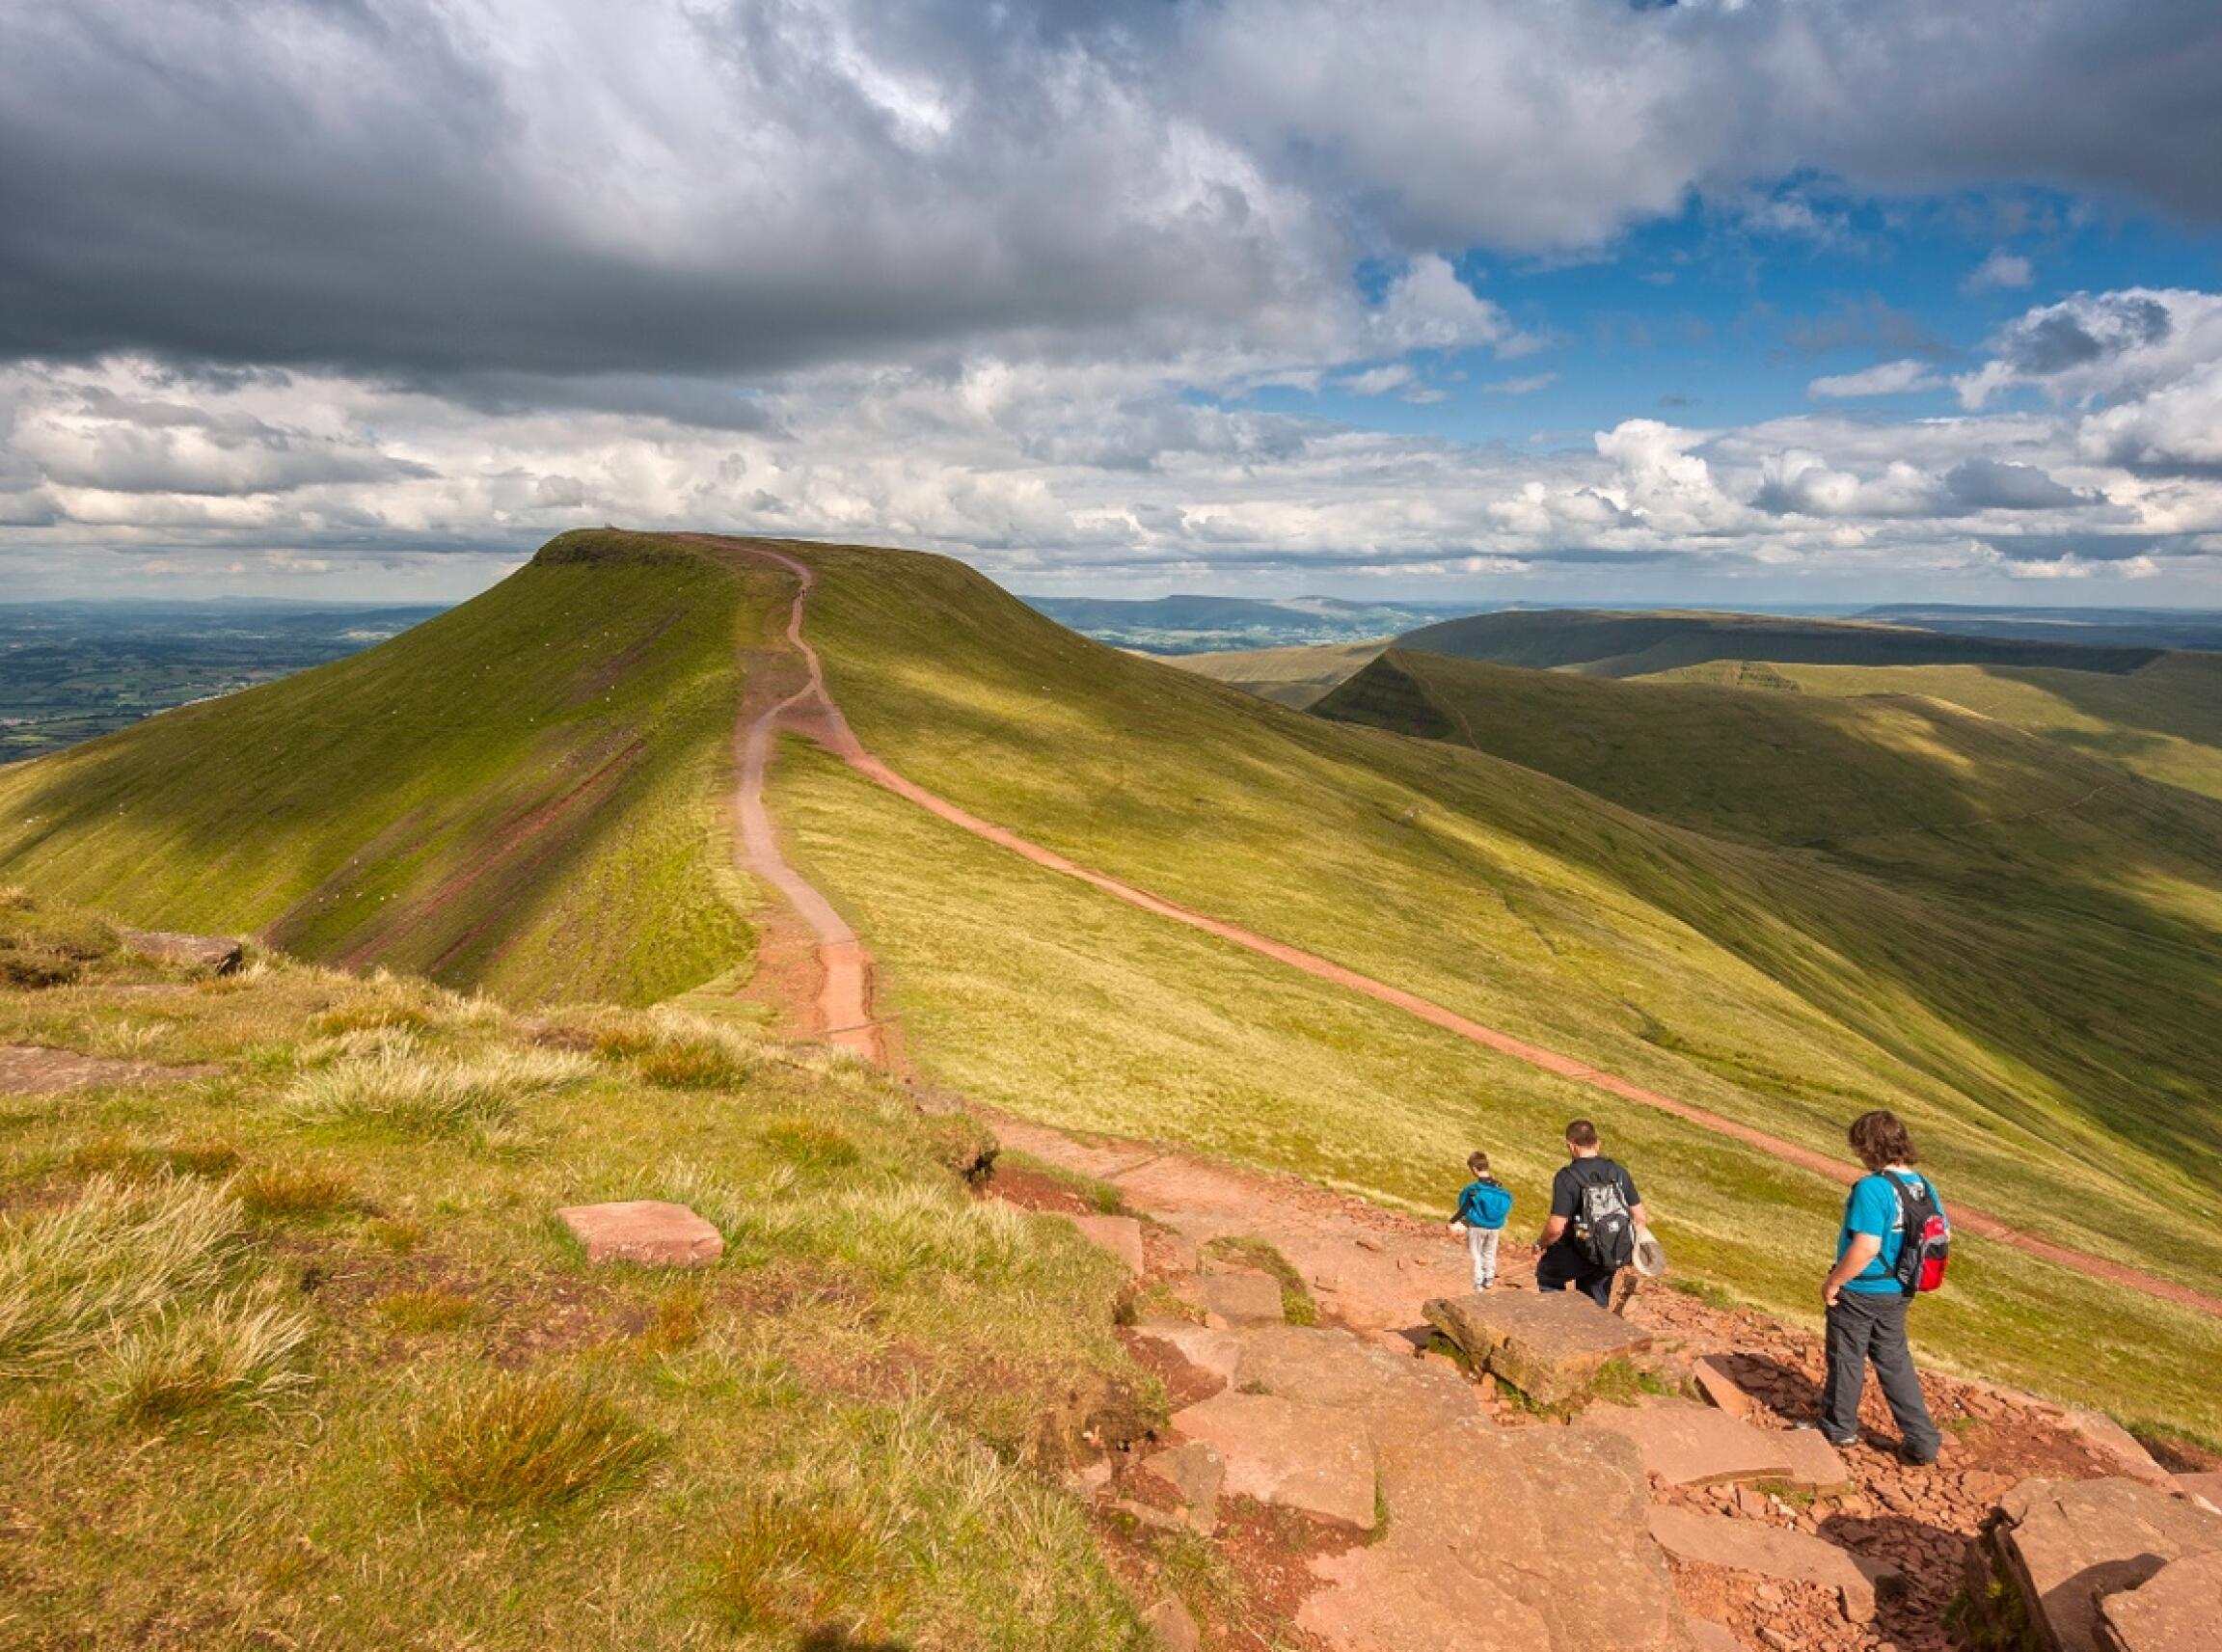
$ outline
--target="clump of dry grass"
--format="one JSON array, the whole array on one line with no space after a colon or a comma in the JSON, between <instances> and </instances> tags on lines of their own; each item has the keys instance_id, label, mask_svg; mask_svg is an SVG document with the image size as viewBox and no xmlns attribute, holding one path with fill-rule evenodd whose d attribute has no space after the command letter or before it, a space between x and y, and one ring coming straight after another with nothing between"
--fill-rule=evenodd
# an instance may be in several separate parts
<instances>
[{"instance_id":1,"label":"clump of dry grass","mask_svg":"<svg viewBox=\"0 0 2222 1652\"><path fill-rule=\"evenodd\" d=\"M568 1089L592 1077L594 1065L579 1056L558 1051L500 1049L466 1057L429 1056L406 1047L388 1046L367 1057L343 1058L328 1068L298 1074L285 1092L281 1106L299 1123L366 1124L417 1134L464 1134L507 1123L524 1100Z\"/></svg>"},{"instance_id":2,"label":"clump of dry grass","mask_svg":"<svg viewBox=\"0 0 2222 1652\"><path fill-rule=\"evenodd\" d=\"M352 1179L334 1168L318 1164L257 1166L238 1177L233 1186L247 1215L257 1218L313 1217L355 1208L360 1204Z\"/></svg>"},{"instance_id":3,"label":"clump of dry grass","mask_svg":"<svg viewBox=\"0 0 2222 1652\"><path fill-rule=\"evenodd\" d=\"M410 1334L435 1334L455 1330L472 1321L478 1310L472 1296L438 1285L421 1288L391 1292L377 1299L372 1306L395 1330Z\"/></svg>"},{"instance_id":4,"label":"clump of dry grass","mask_svg":"<svg viewBox=\"0 0 2222 1652\"><path fill-rule=\"evenodd\" d=\"M420 1497L480 1512L509 1513L552 1510L605 1496L637 1476L662 1449L662 1441L606 1395L576 1378L506 1372L458 1396L412 1431L403 1449L404 1476Z\"/></svg>"},{"instance_id":5,"label":"clump of dry grass","mask_svg":"<svg viewBox=\"0 0 2222 1652\"><path fill-rule=\"evenodd\" d=\"M886 1544L867 1511L852 1496L758 1494L747 1498L727 1524L709 1561L701 1591L705 1603L727 1627L741 1633L801 1629L837 1630L849 1637L877 1637L894 1629L906 1591L885 1563Z\"/></svg>"},{"instance_id":6,"label":"clump of dry grass","mask_svg":"<svg viewBox=\"0 0 2222 1652\"><path fill-rule=\"evenodd\" d=\"M224 1177L237 1166L241 1154L231 1144L214 1140L161 1146L120 1134L104 1134L77 1144L63 1161L68 1170L79 1175L103 1175L119 1180L146 1180L174 1174L210 1178Z\"/></svg>"},{"instance_id":7,"label":"clump of dry grass","mask_svg":"<svg viewBox=\"0 0 2222 1652\"><path fill-rule=\"evenodd\" d=\"M107 1383L118 1417L142 1423L170 1424L226 1404L263 1409L311 1381L300 1361L311 1336L308 1316L265 1292L239 1290L174 1311L119 1340L109 1352Z\"/></svg>"},{"instance_id":8,"label":"clump of dry grass","mask_svg":"<svg viewBox=\"0 0 2222 1652\"><path fill-rule=\"evenodd\" d=\"M102 1342L160 1317L177 1300L216 1289L241 1240L241 1209L230 1191L199 1182L170 1179L138 1185L96 1176L70 1204L0 1223L0 1380L36 1380L60 1374Z\"/></svg>"},{"instance_id":9,"label":"clump of dry grass","mask_svg":"<svg viewBox=\"0 0 2222 1652\"><path fill-rule=\"evenodd\" d=\"M85 915L48 910L20 887L0 888L0 986L31 989L70 984L81 978L88 964L111 956L119 950L119 939L110 926Z\"/></svg>"}]
</instances>

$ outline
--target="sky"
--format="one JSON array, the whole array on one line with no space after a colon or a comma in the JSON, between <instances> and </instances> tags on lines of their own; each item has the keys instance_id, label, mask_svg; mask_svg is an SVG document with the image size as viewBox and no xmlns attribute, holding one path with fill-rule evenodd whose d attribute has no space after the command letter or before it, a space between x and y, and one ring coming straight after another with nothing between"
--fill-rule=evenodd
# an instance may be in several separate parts
<instances>
[{"instance_id":1,"label":"sky","mask_svg":"<svg viewBox=\"0 0 2222 1652\"><path fill-rule=\"evenodd\" d=\"M1770 604L1918 601L2222 608L2222 6L2202 0L0 0L0 601L88 595L455 601L494 582L556 531L609 523L899 544L952 554L1028 593Z\"/></svg>"}]
</instances>

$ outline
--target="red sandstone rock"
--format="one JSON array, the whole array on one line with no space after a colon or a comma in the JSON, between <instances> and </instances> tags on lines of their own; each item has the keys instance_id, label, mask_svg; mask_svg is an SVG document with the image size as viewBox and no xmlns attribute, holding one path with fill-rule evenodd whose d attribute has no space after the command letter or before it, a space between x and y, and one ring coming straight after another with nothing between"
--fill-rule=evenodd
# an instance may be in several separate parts
<instances>
[{"instance_id":1,"label":"red sandstone rock","mask_svg":"<svg viewBox=\"0 0 2222 1652\"><path fill-rule=\"evenodd\" d=\"M1230 1390L1174 1415L1172 1424L1184 1438L1215 1447L1225 1463L1224 1490L1341 1522L1365 1531L1375 1523L1375 1466L1373 1450L1363 1423L1342 1409L1268 1395L1252 1395Z\"/></svg>"},{"instance_id":2,"label":"red sandstone rock","mask_svg":"<svg viewBox=\"0 0 2222 1652\"><path fill-rule=\"evenodd\" d=\"M1281 1285L1272 1275L1253 1270L1232 1270L1205 1275L1201 1283L1206 1310L1233 1326L1272 1324L1285 1322Z\"/></svg>"},{"instance_id":3,"label":"red sandstone rock","mask_svg":"<svg viewBox=\"0 0 2222 1652\"><path fill-rule=\"evenodd\" d=\"M1757 1408L1753 1400L1727 1372L1724 1362L1717 1356L1703 1356L1694 1363L1693 1375L1700 1391L1708 1401L1731 1417L1748 1421Z\"/></svg>"},{"instance_id":4,"label":"red sandstone rock","mask_svg":"<svg viewBox=\"0 0 2222 1652\"><path fill-rule=\"evenodd\" d=\"M1985 1526L1982 1543L1993 1570L2019 1592L2029 1621L2045 1652L2101 1652L2100 1604L2104 1598L2144 1584L2171 1561L2222 1551L2222 1515L2130 1477L2075 1482L2027 1480L2006 1495Z\"/></svg>"},{"instance_id":5,"label":"red sandstone rock","mask_svg":"<svg viewBox=\"0 0 2222 1652\"><path fill-rule=\"evenodd\" d=\"M1111 1215L1070 1215L1066 1218L1092 1243L1117 1258L1131 1275L1139 1277L1146 1269L1141 1224L1136 1218Z\"/></svg>"},{"instance_id":6,"label":"red sandstone rock","mask_svg":"<svg viewBox=\"0 0 2222 1652\"><path fill-rule=\"evenodd\" d=\"M1742 1520L1726 1519L1673 1507L1655 1507L1649 1516L1652 1534L1668 1553L1683 1559L1722 1566L1788 1582L1816 1584L1838 1590L1845 1615L1855 1623L1872 1621L1878 1587L1896 1579L1890 1570L1817 1537Z\"/></svg>"},{"instance_id":7,"label":"red sandstone rock","mask_svg":"<svg viewBox=\"0 0 2222 1652\"><path fill-rule=\"evenodd\" d=\"M1649 1350L1650 1334L1602 1309L1584 1296L1571 1292L1531 1293L1493 1291L1432 1300L1423 1305L1423 1317L1458 1345L1477 1368L1488 1369L1544 1405L1559 1403L1582 1393L1606 1360Z\"/></svg>"},{"instance_id":8,"label":"red sandstone rock","mask_svg":"<svg viewBox=\"0 0 2222 1652\"><path fill-rule=\"evenodd\" d=\"M2222 1636L2222 1550L2170 1561L2138 1587L2105 1596L2099 1602L2099 1639L2105 1652L2197 1652L2213 1647Z\"/></svg>"},{"instance_id":9,"label":"red sandstone rock","mask_svg":"<svg viewBox=\"0 0 2222 1652\"><path fill-rule=\"evenodd\" d=\"M1637 1443L1647 1474L1670 1486L1687 1486L1790 1477L1791 1464L1778 1433L1761 1430L1711 1407L1692 1401L1653 1395L1635 1407L1595 1404L1582 1415L1580 1425L1623 1435Z\"/></svg>"},{"instance_id":10,"label":"red sandstone rock","mask_svg":"<svg viewBox=\"0 0 2222 1652\"><path fill-rule=\"evenodd\" d=\"M631 1201L562 1208L556 1214L584 1246L589 1263L623 1261L661 1266L699 1266L715 1261L725 1248L718 1231L685 1205L660 1201Z\"/></svg>"}]
</instances>

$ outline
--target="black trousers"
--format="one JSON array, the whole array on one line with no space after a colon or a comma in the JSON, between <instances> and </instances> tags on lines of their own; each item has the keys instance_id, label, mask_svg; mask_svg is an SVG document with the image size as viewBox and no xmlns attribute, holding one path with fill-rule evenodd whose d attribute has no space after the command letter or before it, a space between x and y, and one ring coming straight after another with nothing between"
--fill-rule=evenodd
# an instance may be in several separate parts
<instances>
[{"instance_id":1,"label":"black trousers","mask_svg":"<svg viewBox=\"0 0 2222 1652\"><path fill-rule=\"evenodd\" d=\"M1561 1291L1571 1285L1592 1298L1600 1308L1609 1308L1612 1283L1618 1269L1597 1267L1569 1245L1554 1245L1537 1259L1535 1281L1538 1291Z\"/></svg>"},{"instance_id":2,"label":"black trousers","mask_svg":"<svg viewBox=\"0 0 2222 1652\"><path fill-rule=\"evenodd\" d=\"M1823 1431L1832 1439L1851 1439L1858 1435L1858 1410L1868 1363L1873 1365L1908 1453L1918 1460L1935 1460L1941 1438L1930 1416L1910 1356L1906 1328L1910 1299L1897 1291L1872 1293L1844 1290L1827 1315L1827 1368L1820 1421Z\"/></svg>"}]
</instances>

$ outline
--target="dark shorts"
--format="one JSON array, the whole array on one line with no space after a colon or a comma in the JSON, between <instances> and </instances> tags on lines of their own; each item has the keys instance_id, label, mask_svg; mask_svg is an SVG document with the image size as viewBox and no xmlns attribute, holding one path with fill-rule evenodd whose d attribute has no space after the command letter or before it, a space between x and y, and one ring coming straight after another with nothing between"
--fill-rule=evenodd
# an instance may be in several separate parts
<instances>
[{"instance_id":1,"label":"dark shorts","mask_svg":"<svg viewBox=\"0 0 2222 1652\"><path fill-rule=\"evenodd\" d=\"M1587 1295L1601 1307L1609 1308L1612 1285L1617 1269L1597 1266L1579 1251L1570 1246L1561 1244L1551 1247L1537 1261L1535 1277L1537 1288L1542 1291L1562 1291L1570 1286Z\"/></svg>"}]
</instances>

